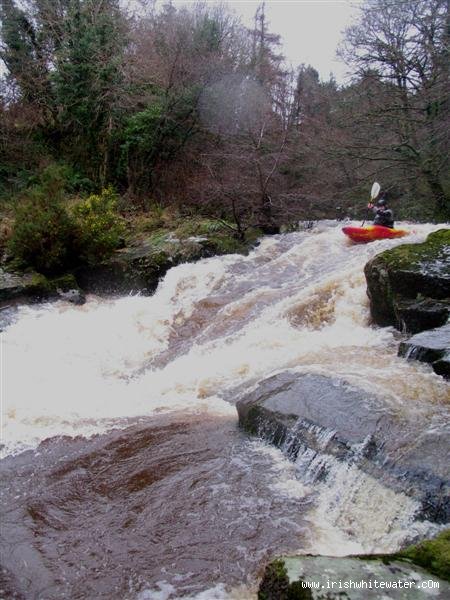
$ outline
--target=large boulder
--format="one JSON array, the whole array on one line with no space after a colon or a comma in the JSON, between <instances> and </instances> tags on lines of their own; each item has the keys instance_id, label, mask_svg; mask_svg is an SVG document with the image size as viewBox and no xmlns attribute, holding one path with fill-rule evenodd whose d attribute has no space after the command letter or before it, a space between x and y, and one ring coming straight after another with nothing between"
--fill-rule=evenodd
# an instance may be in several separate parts
<instances>
[{"instance_id":1,"label":"large boulder","mask_svg":"<svg viewBox=\"0 0 450 600\"><path fill-rule=\"evenodd\" d=\"M384 487L413 498L418 504L417 517L444 523L450 519L450 466L442 449L449 446L450 431L444 422L440 428L428 429L415 419L399 414L380 397L354 387L344 380L313 374L300 375L292 372L282 372L259 383L256 388L237 402L240 425L249 432L265 439L277 446L302 469L304 477L308 471L319 480L328 478L328 472L337 471L339 463L344 462L355 467Z\"/></svg>"},{"instance_id":2,"label":"large boulder","mask_svg":"<svg viewBox=\"0 0 450 600\"><path fill-rule=\"evenodd\" d=\"M393 325L400 330L415 333L428 329L442 326L447 322L450 312L450 229L443 229L429 235L426 241L420 244L405 244L379 254L365 265L365 273L372 317L376 323L382 326Z\"/></svg>"},{"instance_id":3,"label":"large boulder","mask_svg":"<svg viewBox=\"0 0 450 600\"><path fill-rule=\"evenodd\" d=\"M435 371L446 378L450 378L450 323L445 326L416 334L407 340L400 343L398 355L424 362L430 363Z\"/></svg>"}]
</instances>

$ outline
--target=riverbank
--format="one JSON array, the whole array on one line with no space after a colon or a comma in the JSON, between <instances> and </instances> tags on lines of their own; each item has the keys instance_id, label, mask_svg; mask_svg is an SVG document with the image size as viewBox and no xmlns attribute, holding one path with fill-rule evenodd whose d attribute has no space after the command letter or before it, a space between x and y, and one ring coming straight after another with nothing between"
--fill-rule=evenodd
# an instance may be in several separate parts
<instances>
[{"instance_id":1,"label":"riverbank","mask_svg":"<svg viewBox=\"0 0 450 600\"><path fill-rule=\"evenodd\" d=\"M94 263L75 266L69 272L53 277L28 269L19 269L16 262L4 252L3 266L0 270L0 307L16 302L32 302L53 299L64 299L82 304L85 293L120 295L131 293L150 294L155 290L159 281L170 268L182 263L193 262L208 257L233 253L246 254L256 243L262 232L257 229L249 229L239 236L232 224L223 220L211 219L197 215L185 216L171 212L150 211L144 214L130 216L126 219L121 246L107 258Z\"/></svg>"}]
</instances>

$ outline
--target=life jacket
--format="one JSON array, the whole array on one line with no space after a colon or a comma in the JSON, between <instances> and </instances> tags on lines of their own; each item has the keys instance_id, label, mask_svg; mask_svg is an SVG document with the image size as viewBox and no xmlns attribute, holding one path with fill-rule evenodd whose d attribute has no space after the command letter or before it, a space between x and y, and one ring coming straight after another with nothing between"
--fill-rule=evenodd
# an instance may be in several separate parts
<instances>
[{"instance_id":1,"label":"life jacket","mask_svg":"<svg viewBox=\"0 0 450 600\"><path fill-rule=\"evenodd\" d=\"M374 224L386 227L393 228L394 224L393 213L391 209L387 209L379 208L376 212L374 220Z\"/></svg>"}]
</instances>

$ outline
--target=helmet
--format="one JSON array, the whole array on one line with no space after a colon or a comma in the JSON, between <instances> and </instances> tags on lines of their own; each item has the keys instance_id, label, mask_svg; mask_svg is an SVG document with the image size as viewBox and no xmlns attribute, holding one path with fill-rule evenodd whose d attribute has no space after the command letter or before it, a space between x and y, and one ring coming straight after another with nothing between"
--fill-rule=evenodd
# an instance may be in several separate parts
<instances>
[{"instance_id":1,"label":"helmet","mask_svg":"<svg viewBox=\"0 0 450 600\"><path fill-rule=\"evenodd\" d=\"M387 201L385 197L383 196L378 200L377 205L377 206L382 207L387 205Z\"/></svg>"}]
</instances>

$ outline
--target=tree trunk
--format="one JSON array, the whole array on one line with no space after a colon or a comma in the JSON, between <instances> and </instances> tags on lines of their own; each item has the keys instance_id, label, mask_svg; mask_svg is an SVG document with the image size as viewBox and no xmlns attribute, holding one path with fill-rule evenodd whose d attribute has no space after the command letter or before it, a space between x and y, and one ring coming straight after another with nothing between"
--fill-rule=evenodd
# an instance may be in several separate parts
<instances>
[{"instance_id":1,"label":"tree trunk","mask_svg":"<svg viewBox=\"0 0 450 600\"><path fill-rule=\"evenodd\" d=\"M448 198L438 177L435 173L428 171L424 171L425 177L433 197L435 204L435 213L438 218L450 218L450 198Z\"/></svg>"}]
</instances>

